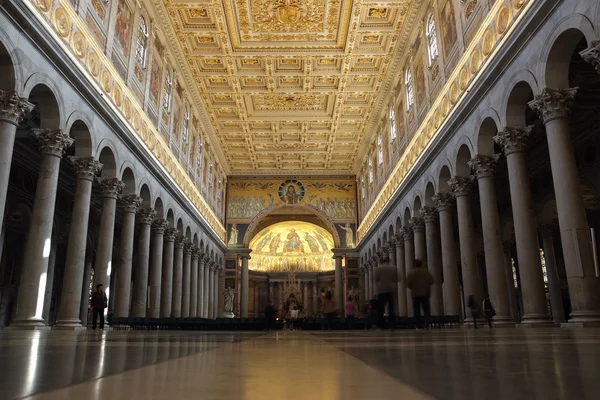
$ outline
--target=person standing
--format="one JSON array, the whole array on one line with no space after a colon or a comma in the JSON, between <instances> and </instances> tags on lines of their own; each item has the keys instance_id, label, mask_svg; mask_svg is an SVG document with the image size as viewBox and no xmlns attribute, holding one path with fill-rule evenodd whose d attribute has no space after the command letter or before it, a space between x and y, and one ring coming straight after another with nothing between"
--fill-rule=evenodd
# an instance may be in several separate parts
<instances>
[{"instance_id":1,"label":"person standing","mask_svg":"<svg viewBox=\"0 0 600 400\"><path fill-rule=\"evenodd\" d=\"M108 305L107 297L103 290L103 284L96 284L96 292L92 293L91 299L92 315L92 329L96 330L97 318L98 316L100 320L99 329L103 331L104 325L104 310Z\"/></svg>"},{"instance_id":2,"label":"person standing","mask_svg":"<svg viewBox=\"0 0 600 400\"><path fill-rule=\"evenodd\" d=\"M355 305L352 297L350 296L349 296L345 305L345 312L346 320L348 324L348 329L351 330L352 328L352 324L354 319L355 311Z\"/></svg>"},{"instance_id":3,"label":"person standing","mask_svg":"<svg viewBox=\"0 0 600 400\"><path fill-rule=\"evenodd\" d=\"M406 283L411 292L411 296L413 300L413 307L414 315L417 320L417 329L422 328L421 308L423 309L425 320L425 326L427 329L430 316L430 304L429 300L430 296L430 288L434 281L432 275L424 265L420 259L415 259L415 268L408 273Z\"/></svg>"},{"instance_id":4,"label":"person standing","mask_svg":"<svg viewBox=\"0 0 600 400\"><path fill-rule=\"evenodd\" d=\"M389 263L385 263L375 269L375 278L377 289L378 310L379 314L379 328L385 329L386 325L384 316L386 305L388 306L388 327L393 329L395 323L394 304L394 297L393 293L397 290L397 277L396 268L391 266Z\"/></svg>"},{"instance_id":5,"label":"person standing","mask_svg":"<svg viewBox=\"0 0 600 400\"><path fill-rule=\"evenodd\" d=\"M333 301L331 291L327 291L324 298L323 303L323 308L324 322L322 330L331 330L332 323L335 312L336 311L335 304Z\"/></svg>"},{"instance_id":6,"label":"person standing","mask_svg":"<svg viewBox=\"0 0 600 400\"><path fill-rule=\"evenodd\" d=\"M467 305L470 310L474 326L474 329L477 329L478 308L478 306L474 295L469 295L467 303Z\"/></svg>"},{"instance_id":7,"label":"person standing","mask_svg":"<svg viewBox=\"0 0 600 400\"><path fill-rule=\"evenodd\" d=\"M496 314L490 299L489 300L489 296L488 296L484 299L483 304L483 309L489 328L492 328L492 323L493 317Z\"/></svg>"},{"instance_id":8,"label":"person standing","mask_svg":"<svg viewBox=\"0 0 600 400\"><path fill-rule=\"evenodd\" d=\"M273 306L271 301L270 300L265 308L264 312L266 320L266 327L268 331L272 330L274 327L274 323L276 315L277 312Z\"/></svg>"}]
</instances>

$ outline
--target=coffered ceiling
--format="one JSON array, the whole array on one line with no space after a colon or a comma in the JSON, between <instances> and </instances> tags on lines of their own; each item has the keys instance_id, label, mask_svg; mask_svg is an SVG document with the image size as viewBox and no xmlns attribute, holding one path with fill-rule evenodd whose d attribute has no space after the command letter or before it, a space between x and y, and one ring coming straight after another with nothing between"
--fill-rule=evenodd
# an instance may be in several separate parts
<instances>
[{"instance_id":1,"label":"coffered ceiling","mask_svg":"<svg viewBox=\"0 0 600 400\"><path fill-rule=\"evenodd\" d=\"M168 16L161 22L170 33L180 60L189 74L187 83L195 86L191 91L202 104L206 114L203 119L211 125L209 129L216 137L232 175L263 174L335 174L352 172L362 141L368 136L367 127L369 119L377 116L385 80L390 80L392 60L403 52L403 38L415 22L410 12L421 3L414 0L400 0L377 2L336 0L153 0L160 14Z\"/></svg>"}]
</instances>

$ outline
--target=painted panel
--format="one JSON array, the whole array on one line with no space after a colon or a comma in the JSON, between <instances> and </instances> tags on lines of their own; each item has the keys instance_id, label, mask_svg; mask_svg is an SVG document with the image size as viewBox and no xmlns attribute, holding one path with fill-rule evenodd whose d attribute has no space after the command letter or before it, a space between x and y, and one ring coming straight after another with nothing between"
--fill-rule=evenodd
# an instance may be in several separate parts
<instances>
[{"instance_id":1,"label":"painted panel","mask_svg":"<svg viewBox=\"0 0 600 400\"><path fill-rule=\"evenodd\" d=\"M127 59L128 59L131 42L131 35L133 24L133 14L130 7L125 0L118 0L117 7L117 12L115 22L115 48L119 49L122 55Z\"/></svg>"},{"instance_id":2,"label":"painted panel","mask_svg":"<svg viewBox=\"0 0 600 400\"><path fill-rule=\"evenodd\" d=\"M442 34L444 49L444 53L446 57L449 55L450 51L456 42L457 38L457 31L455 14L454 7L451 0L447 0L441 10L441 14Z\"/></svg>"}]
</instances>

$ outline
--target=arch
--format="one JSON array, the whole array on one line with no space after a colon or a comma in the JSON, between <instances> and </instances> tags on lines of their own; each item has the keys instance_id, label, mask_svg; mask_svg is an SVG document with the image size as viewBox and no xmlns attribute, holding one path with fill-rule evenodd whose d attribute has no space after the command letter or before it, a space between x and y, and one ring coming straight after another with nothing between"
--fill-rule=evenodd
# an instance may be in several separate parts
<instances>
[{"instance_id":1,"label":"arch","mask_svg":"<svg viewBox=\"0 0 600 400\"><path fill-rule=\"evenodd\" d=\"M186 227L185 236L188 242L191 242L192 236L190 225Z\"/></svg>"},{"instance_id":2,"label":"arch","mask_svg":"<svg viewBox=\"0 0 600 400\"><path fill-rule=\"evenodd\" d=\"M558 216L557 212L556 201L554 198L549 198L543 205L541 209L540 216L540 222L545 223L550 223L558 221Z\"/></svg>"},{"instance_id":3,"label":"arch","mask_svg":"<svg viewBox=\"0 0 600 400\"><path fill-rule=\"evenodd\" d=\"M106 146L101 149L98 157L99 161L104 165L101 171L101 176L104 178L117 178L117 171L116 164L117 166L115 155L111 147Z\"/></svg>"},{"instance_id":4,"label":"arch","mask_svg":"<svg viewBox=\"0 0 600 400\"><path fill-rule=\"evenodd\" d=\"M595 39L595 35L593 25L589 19L585 16L580 14L571 14L558 23L553 31L545 41L545 46L542 52L539 64L541 69L539 74L542 87L546 87L554 89L564 89L569 88L569 70L574 50L579 42L584 38L588 44Z\"/></svg>"},{"instance_id":5,"label":"arch","mask_svg":"<svg viewBox=\"0 0 600 400\"><path fill-rule=\"evenodd\" d=\"M438 188L439 192L446 193L450 192L451 190L448 184L448 182L451 178L452 177L450 169L451 168L445 165L440 170L438 185Z\"/></svg>"},{"instance_id":6,"label":"arch","mask_svg":"<svg viewBox=\"0 0 600 400\"><path fill-rule=\"evenodd\" d=\"M213 261L215 261L214 251L212 248L210 251L210 259Z\"/></svg>"},{"instance_id":7,"label":"arch","mask_svg":"<svg viewBox=\"0 0 600 400\"><path fill-rule=\"evenodd\" d=\"M157 197L154 203L154 207L153 207L156 212L156 219L160 220L164 219L164 208L163 203L160 197Z\"/></svg>"},{"instance_id":8,"label":"arch","mask_svg":"<svg viewBox=\"0 0 600 400\"><path fill-rule=\"evenodd\" d=\"M200 239L199 248L200 251L204 254L205 245L204 244L204 240L202 239Z\"/></svg>"},{"instance_id":9,"label":"arch","mask_svg":"<svg viewBox=\"0 0 600 400\"><path fill-rule=\"evenodd\" d=\"M31 115L32 122L42 129L61 129L61 110L60 101L53 90L47 84L38 84L31 89L28 96L28 101L35 105Z\"/></svg>"},{"instance_id":10,"label":"arch","mask_svg":"<svg viewBox=\"0 0 600 400\"><path fill-rule=\"evenodd\" d=\"M199 246L198 245L198 234L196 233L193 234L193 238L192 242L195 247Z\"/></svg>"},{"instance_id":11,"label":"arch","mask_svg":"<svg viewBox=\"0 0 600 400\"><path fill-rule=\"evenodd\" d=\"M530 110L527 103L534 98L534 92L531 85L526 81L518 81L511 89L508 96L506 104L506 125L511 127L526 126Z\"/></svg>"},{"instance_id":12,"label":"arch","mask_svg":"<svg viewBox=\"0 0 600 400\"><path fill-rule=\"evenodd\" d=\"M531 93L539 93L539 84L533 73L529 70L525 69L521 69L512 75L508 82L504 87L506 88L502 95L500 114L500 120L498 126L517 126L508 121L506 118L509 114L508 106L510 97L516 85L522 82L529 86ZM514 113L514 109L511 114ZM518 111L516 114L519 115Z\"/></svg>"},{"instance_id":13,"label":"arch","mask_svg":"<svg viewBox=\"0 0 600 400\"><path fill-rule=\"evenodd\" d=\"M420 212L422 205L421 200L419 195L418 194L415 198L414 202L413 211L414 217L421 217Z\"/></svg>"},{"instance_id":14,"label":"arch","mask_svg":"<svg viewBox=\"0 0 600 400\"><path fill-rule=\"evenodd\" d=\"M393 224L390 223L389 227L388 228L388 232L390 240L394 237L395 231L394 233L394 228Z\"/></svg>"},{"instance_id":15,"label":"arch","mask_svg":"<svg viewBox=\"0 0 600 400\"><path fill-rule=\"evenodd\" d=\"M498 130L498 125L497 120L491 117L486 117L481 123L479 128L479 132L477 138L477 155L493 155L495 152L495 143L493 137L497 134Z\"/></svg>"},{"instance_id":16,"label":"arch","mask_svg":"<svg viewBox=\"0 0 600 400\"><path fill-rule=\"evenodd\" d=\"M427 207L432 207L435 205L432 198L435 194L435 190L433 182L429 181L426 186L424 200L425 198L424 205Z\"/></svg>"},{"instance_id":17,"label":"arch","mask_svg":"<svg viewBox=\"0 0 600 400\"><path fill-rule=\"evenodd\" d=\"M0 89L7 92L11 92L16 91L17 87L16 82L17 78L15 69L14 67L15 63L11 57L11 53L8 49L4 44L4 37L0 42Z\"/></svg>"},{"instance_id":18,"label":"arch","mask_svg":"<svg viewBox=\"0 0 600 400\"><path fill-rule=\"evenodd\" d=\"M467 145L463 144L459 149L456 158L456 167L455 176L467 177L471 174L471 170L468 164L472 157L471 151Z\"/></svg>"},{"instance_id":19,"label":"arch","mask_svg":"<svg viewBox=\"0 0 600 400\"><path fill-rule=\"evenodd\" d=\"M151 200L152 198L150 190L148 185L144 184L143 184L140 189L139 194L142 200L141 204L141 208L150 208L152 205Z\"/></svg>"},{"instance_id":20,"label":"arch","mask_svg":"<svg viewBox=\"0 0 600 400\"><path fill-rule=\"evenodd\" d=\"M396 226L396 230L397 234L400 234L400 230L402 229L402 220L399 215L398 217L397 215L395 225Z\"/></svg>"},{"instance_id":21,"label":"arch","mask_svg":"<svg viewBox=\"0 0 600 400\"><path fill-rule=\"evenodd\" d=\"M381 241L383 246L387 245L388 241L387 231L386 233L384 230Z\"/></svg>"},{"instance_id":22,"label":"arch","mask_svg":"<svg viewBox=\"0 0 600 400\"><path fill-rule=\"evenodd\" d=\"M174 215L173 210L170 208L169 208L166 215L166 218L168 225L169 228L175 228Z\"/></svg>"},{"instance_id":23,"label":"arch","mask_svg":"<svg viewBox=\"0 0 600 400\"><path fill-rule=\"evenodd\" d=\"M67 130L69 132L69 136L75 140L74 144L75 156L78 157L92 157L94 148L92 135L89 129L89 125L81 119L79 119L72 122L70 126Z\"/></svg>"},{"instance_id":24,"label":"arch","mask_svg":"<svg viewBox=\"0 0 600 400\"><path fill-rule=\"evenodd\" d=\"M207 257L209 254L209 246L208 242L205 246L205 250L204 252Z\"/></svg>"},{"instance_id":25,"label":"arch","mask_svg":"<svg viewBox=\"0 0 600 400\"><path fill-rule=\"evenodd\" d=\"M130 195L135 194L136 192L136 182L134 173L132 169L130 168L125 168L122 173L122 177L121 179L122 181L125 185L123 189L123 194Z\"/></svg>"},{"instance_id":26,"label":"arch","mask_svg":"<svg viewBox=\"0 0 600 400\"><path fill-rule=\"evenodd\" d=\"M252 219L244 235L243 242L243 247L248 247L251 240L257 232L256 231L262 221L273 212L284 207L290 207L286 204L275 204L266 208ZM327 214L312 205L296 204L293 207L301 210L308 211L318 217L320 221L324 223L327 228L326 229L333 235L334 244L336 248L340 248L340 238L337 230Z\"/></svg>"},{"instance_id":27,"label":"arch","mask_svg":"<svg viewBox=\"0 0 600 400\"><path fill-rule=\"evenodd\" d=\"M405 227L409 226L409 222L411 217L411 211L409 207L408 206L405 208L404 215L404 225Z\"/></svg>"}]
</instances>

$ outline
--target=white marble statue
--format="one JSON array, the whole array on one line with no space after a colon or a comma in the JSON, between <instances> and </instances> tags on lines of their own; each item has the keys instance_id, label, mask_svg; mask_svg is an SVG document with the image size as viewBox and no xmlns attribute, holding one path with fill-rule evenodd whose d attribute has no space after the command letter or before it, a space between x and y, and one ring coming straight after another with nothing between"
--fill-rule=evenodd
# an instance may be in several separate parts
<instances>
[{"instance_id":1,"label":"white marble statue","mask_svg":"<svg viewBox=\"0 0 600 400\"><path fill-rule=\"evenodd\" d=\"M231 313L233 312L234 304L234 292L232 288L231 287L227 287L224 292L224 309L225 313Z\"/></svg>"}]
</instances>

